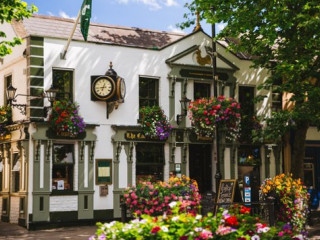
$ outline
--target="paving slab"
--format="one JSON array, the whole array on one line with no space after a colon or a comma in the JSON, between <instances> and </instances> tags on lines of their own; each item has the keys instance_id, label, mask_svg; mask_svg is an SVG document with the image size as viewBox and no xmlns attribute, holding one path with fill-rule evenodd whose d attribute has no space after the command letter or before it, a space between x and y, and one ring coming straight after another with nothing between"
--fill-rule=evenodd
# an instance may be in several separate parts
<instances>
[{"instance_id":1,"label":"paving slab","mask_svg":"<svg viewBox=\"0 0 320 240\"><path fill-rule=\"evenodd\" d=\"M64 240L68 239L73 240L86 240L96 232L97 228L96 226L88 226L70 227L66 227L50 229L31 231L29 231L25 228L19 226L15 224L0 222L0 239L15 240L19 239L20 240L27 240L25 239L32 240Z\"/></svg>"}]
</instances>

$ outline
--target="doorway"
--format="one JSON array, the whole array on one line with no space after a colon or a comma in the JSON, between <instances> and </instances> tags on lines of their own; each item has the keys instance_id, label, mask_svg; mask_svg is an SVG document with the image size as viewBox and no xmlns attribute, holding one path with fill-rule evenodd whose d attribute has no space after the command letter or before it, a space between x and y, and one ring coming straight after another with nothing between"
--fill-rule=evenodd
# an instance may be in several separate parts
<instances>
[{"instance_id":1,"label":"doorway","mask_svg":"<svg viewBox=\"0 0 320 240\"><path fill-rule=\"evenodd\" d=\"M212 191L212 148L211 144L190 144L189 147L189 169L190 177L191 179L195 179L197 181L200 193L205 193L211 191Z\"/></svg>"}]
</instances>

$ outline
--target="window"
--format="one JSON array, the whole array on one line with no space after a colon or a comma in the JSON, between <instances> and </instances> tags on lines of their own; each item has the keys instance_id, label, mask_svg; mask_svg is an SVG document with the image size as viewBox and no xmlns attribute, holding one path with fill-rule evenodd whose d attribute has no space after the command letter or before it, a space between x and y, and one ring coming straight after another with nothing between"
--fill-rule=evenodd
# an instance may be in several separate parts
<instances>
[{"instance_id":1,"label":"window","mask_svg":"<svg viewBox=\"0 0 320 240\"><path fill-rule=\"evenodd\" d=\"M154 78L150 78L140 77L139 82L139 107L148 106L152 106L157 105L159 104L158 97L158 84L159 80Z\"/></svg>"},{"instance_id":2,"label":"window","mask_svg":"<svg viewBox=\"0 0 320 240\"><path fill-rule=\"evenodd\" d=\"M9 76L5 76L4 85L4 105L7 105L7 99L6 90L11 84L12 86L12 75L7 75Z\"/></svg>"},{"instance_id":3,"label":"window","mask_svg":"<svg viewBox=\"0 0 320 240\"><path fill-rule=\"evenodd\" d=\"M54 144L53 149L53 155L52 178L52 190L58 190L56 191L67 190L73 190L73 179L74 157L74 145L72 144Z\"/></svg>"},{"instance_id":4,"label":"window","mask_svg":"<svg viewBox=\"0 0 320 240\"><path fill-rule=\"evenodd\" d=\"M250 86L239 86L239 102L241 106L241 122L239 142L242 143L247 143L251 144L252 142L252 131L257 123L255 116L254 100L255 88Z\"/></svg>"},{"instance_id":5,"label":"window","mask_svg":"<svg viewBox=\"0 0 320 240\"><path fill-rule=\"evenodd\" d=\"M209 98L211 96L210 91L211 93L210 89L211 85L208 83L201 83L195 82L194 85L194 100L201 98Z\"/></svg>"},{"instance_id":6,"label":"window","mask_svg":"<svg viewBox=\"0 0 320 240\"><path fill-rule=\"evenodd\" d=\"M0 193L2 190L2 185L3 179L2 181L3 175L3 159L1 155L0 156Z\"/></svg>"},{"instance_id":7,"label":"window","mask_svg":"<svg viewBox=\"0 0 320 240\"><path fill-rule=\"evenodd\" d=\"M12 184L11 186L12 192L19 192L20 186L20 157L19 153L13 153L12 166Z\"/></svg>"},{"instance_id":8,"label":"window","mask_svg":"<svg viewBox=\"0 0 320 240\"><path fill-rule=\"evenodd\" d=\"M57 99L67 99L73 101L73 71L71 70L65 70L57 69L53 69L53 82L52 84L54 88L59 89L59 93L57 95Z\"/></svg>"},{"instance_id":9,"label":"window","mask_svg":"<svg viewBox=\"0 0 320 240\"><path fill-rule=\"evenodd\" d=\"M253 116L254 114L254 92L255 88L254 87L246 86L239 86L239 102L241 106L241 110L243 115Z\"/></svg>"},{"instance_id":10,"label":"window","mask_svg":"<svg viewBox=\"0 0 320 240\"><path fill-rule=\"evenodd\" d=\"M164 145L162 144L142 143L138 143L136 149L137 158L136 167L136 175L137 181L145 179L149 179L154 182L154 181L163 180L164 160Z\"/></svg>"}]
</instances>

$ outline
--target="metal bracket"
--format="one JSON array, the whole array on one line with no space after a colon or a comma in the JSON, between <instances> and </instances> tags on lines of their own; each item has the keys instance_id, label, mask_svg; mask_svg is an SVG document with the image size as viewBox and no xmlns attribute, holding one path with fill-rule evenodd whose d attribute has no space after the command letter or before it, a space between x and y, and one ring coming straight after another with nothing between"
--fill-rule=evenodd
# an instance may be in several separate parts
<instances>
[{"instance_id":1,"label":"metal bracket","mask_svg":"<svg viewBox=\"0 0 320 240\"><path fill-rule=\"evenodd\" d=\"M106 106L107 110L106 108L107 115L107 119L109 119L109 116L113 111L114 110L118 109L119 105L119 101L116 101L112 102L106 102Z\"/></svg>"}]
</instances>

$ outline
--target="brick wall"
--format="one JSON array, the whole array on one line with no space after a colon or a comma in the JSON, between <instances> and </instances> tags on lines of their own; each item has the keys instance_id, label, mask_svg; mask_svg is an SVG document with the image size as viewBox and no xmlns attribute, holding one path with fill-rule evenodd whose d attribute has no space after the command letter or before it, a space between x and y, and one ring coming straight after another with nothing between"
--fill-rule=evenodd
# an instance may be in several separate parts
<instances>
[{"instance_id":1,"label":"brick wall","mask_svg":"<svg viewBox=\"0 0 320 240\"><path fill-rule=\"evenodd\" d=\"M20 198L18 197L11 197L10 200L10 223L18 223L19 215L19 202Z\"/></svg>"},{"instance_id":2,"label":"brick wall","mask_svg":"<svg viewBox=\"0 0 320 240\"><path fill-rule=\"evenodd\" d=\"M77 211L78 209L78 196L53 196L51 197L50 198L50 212L67 211Z\"/></svg>"}]
</instances>

